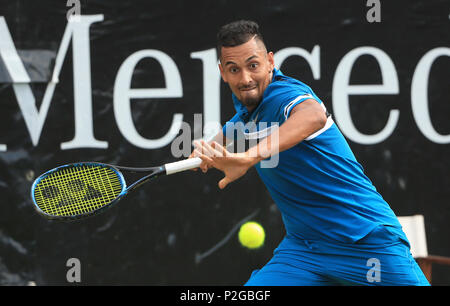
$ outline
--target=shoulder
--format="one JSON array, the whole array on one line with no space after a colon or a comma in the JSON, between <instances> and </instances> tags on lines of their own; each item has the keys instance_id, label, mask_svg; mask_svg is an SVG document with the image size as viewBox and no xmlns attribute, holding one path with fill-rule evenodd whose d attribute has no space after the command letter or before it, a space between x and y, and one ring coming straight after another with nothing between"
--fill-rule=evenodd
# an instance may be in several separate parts
<instances>
[{"instance_id":1,"label":"shoulder","mask_svg":"<svg viewBox=\"0 0 450 306\"><path fill-rule=\"evenodd\" d=\"M264 93L264 109L268 112L279 118L279 122L284 122L290 115L293 109L299 104L307 100L314 100L323 106L322 102L308 85L298 80L284 75L278 71L276 71L274 77Z\"/></svg>"},{"instance_id":2,"label":"shoulder","mask_svg":"<svg viewBox=\"0 0 450 306\"><path fill-rule=\"evenodd\" d=\"M313 94L311 88L307 85L300 81L290 77L282 75L275 75L272 81L267 88L265 94L266 98L270 100L277 100L281 102L288 102L295 99L300 96L304 95Z\"/></svg>"}]
</instances>

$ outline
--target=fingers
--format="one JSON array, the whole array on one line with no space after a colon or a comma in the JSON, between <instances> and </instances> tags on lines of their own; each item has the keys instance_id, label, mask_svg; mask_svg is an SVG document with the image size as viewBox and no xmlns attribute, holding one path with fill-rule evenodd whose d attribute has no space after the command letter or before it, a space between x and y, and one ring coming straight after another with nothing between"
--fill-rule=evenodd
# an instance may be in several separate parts
<instances>
[{"instance_id":1,"label":"fingers","mask_svg":"<svg viewBox=\"0 0 450 306\"><path fill-rule=\"evenodd\" d=\"M210 145L203 141L201 141L202 149L204 150L204 154L210 157L214 157L219 156L214 148L210 146Z\"/></svg>"},{"instance_id":2,"label":"fingers","mask_svg":"<svg viewBox=\"0 0 450 306\"><path fill-rule=\"evenodd\" d=\"M214 161L208 156L200 152L199 149L195 149L194 152L195 156L200 158L201 160L202 158L202 164L201 162L200 169L201 169L203 173L205 173L207 172L209 168L214 167Z\"/></svg>"},{"instance_id":3,"label":"fingers","mask_svg":"<svg viewBox=\"0 0 450 306\"><path fill-rule=\"evenodd\" d=\"M231 181L228 177L224 177L223 179L219 181L218 186L220 189L224 189Z\"/></svg>"},{"instance_id":4,"label":"fingers","mask_svg":"<svg viewBox=\"0 0 450 306\"><path fill-rule=\"evenodd\" d=\"M220 159L229 155L229 152L223 146L216 142L209 144L202 140L198 141L194 141L194 145L196 148L191 155L201 158L203 162L201 163L200 168L205 174L209 170L207 169L214 167L220 169L223 167L218 167L219 164L215 162L220 160Z\"/></svg>"},{"instance_id":5,"label":"fingers","mask_svg":"<svg viewBox=\"0 0 450 306\"><path fill-rule=\"evenodd\" d=\"M210 165L210 160L208 160L204 159L210 155L210 153L204 149L202 144L198 141L194 141L194 145L196 148L191 155L192 156L198 157L202 159L202 162L199 167L202 171L204 173L206 173L211 166Z\"/></svg>"},{"instance_id":6,"label":"fingers","mask_svg":"<svg viewBox=\"0 0 450 306\"><path fill-rule=\"evenodd\" d=\"M210 157L224 157L227 155L228 151L219 144L217 142L213 142L211 145L202 140L199 142L194 142L194 145L198 148L196 149L201 149L201 152L205 155L209 156Z\"/></svg>"},{"instance_id":7,"label":"fingers","mask_svg":"<svg viewBox=\"0 0 450 306\"><path fill-rule=\"evenodd\" d=\"M218 143L214 141L211 145L214 149L222 154L222 156L227 156L229 152L227 151L225 147L224 147Z\"/></svg>"},{"instance_id":8,"label":"fingers","mask_svg":"<svg viewBox=\"0 0 450 306\"><path fill-rule=\"evenodd\" d=\"M188 159L196 157L194 153L194 151L193 151L188 158ZM189 170L193 171L197 171L199 169L197 168L194 168Z\"/></svg>"}]
</instances>

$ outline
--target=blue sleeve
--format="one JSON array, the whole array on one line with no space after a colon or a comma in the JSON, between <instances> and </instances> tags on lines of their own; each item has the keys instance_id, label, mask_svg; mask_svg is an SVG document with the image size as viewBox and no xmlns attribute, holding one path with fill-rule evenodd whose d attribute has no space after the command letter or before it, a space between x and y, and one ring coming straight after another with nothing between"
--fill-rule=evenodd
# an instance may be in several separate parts
<instances>
[{"instance_id":1,"label":"blue sleeve","mask_svg":"<svg viewBox=\"0 0 450 306\"><path fill-rule=\"evenodd\" d=\"M312 91L308 86L301 86L297 84L293 85L290 84L288 85L283 84L283 86L276 86L279 88L273 88L271 96L274 100L275 103L271 103L271 111L276 118L280 125L286 121L289 117L293 108L297 105L308 99L312 99L316 101L320 104L322 104L322 102Z\"/></svg>"}]
</instances>

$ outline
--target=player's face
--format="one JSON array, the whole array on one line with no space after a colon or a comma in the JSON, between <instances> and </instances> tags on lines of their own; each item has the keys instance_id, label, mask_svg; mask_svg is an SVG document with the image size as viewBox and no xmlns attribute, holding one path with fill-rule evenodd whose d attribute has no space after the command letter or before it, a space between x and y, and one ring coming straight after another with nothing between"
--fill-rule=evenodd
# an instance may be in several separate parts
<instances>
[{"instance_id":1,"label":"player's face","mask_svg":"<svg viewBox=\"0 0 450 306\"><path fill-rule=\"evenodd\" d=\"M273 52L268 53L262 43L254 38L243 44L235 47L222 47L219 68L224 82L228 83L232 91L239 100L246 106L249 111L253 110L261 102L264 91L270 83L272 78L272 72L274 68Z\"/></svg>"}]
</instances>

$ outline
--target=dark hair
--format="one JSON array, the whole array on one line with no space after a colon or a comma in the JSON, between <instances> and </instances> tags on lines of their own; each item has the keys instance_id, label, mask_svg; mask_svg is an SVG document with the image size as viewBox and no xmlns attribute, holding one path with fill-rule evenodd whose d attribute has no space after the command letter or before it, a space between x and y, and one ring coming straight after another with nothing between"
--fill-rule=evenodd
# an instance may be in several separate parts
<instances>
[{"instance_id":1,"label":"dark hair","mask_svg":"<svg viewBox=\"0 0 450 306\"><path fill-rule=\"evenodd\" d=\"M259 31L259 26L256 22L252 21L244 20L241 20L232 22L221 27L217 35L217 52L220 59L221 53L221 47L231 47L238 46L247 42L256 35L257 39L264 43L262 35Z\"/></svg>"}]
</instances>

